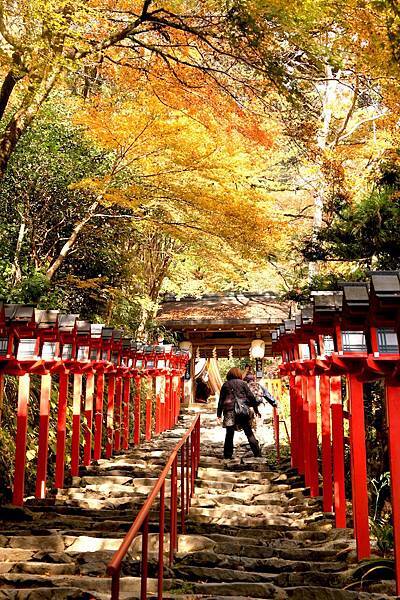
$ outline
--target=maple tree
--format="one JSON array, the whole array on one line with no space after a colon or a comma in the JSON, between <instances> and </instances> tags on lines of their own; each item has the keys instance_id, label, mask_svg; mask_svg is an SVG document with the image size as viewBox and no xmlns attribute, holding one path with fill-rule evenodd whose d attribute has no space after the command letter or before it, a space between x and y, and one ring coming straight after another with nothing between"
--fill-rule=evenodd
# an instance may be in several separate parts
<instances>
[{"instance_id":1,"label":"maple tree","mask_svg":"<svg viewBox=\"0 0 400 600\"><path fill-rule=\"evenodd\" d=\"M272 83L283 91L291 67L288 52L284 53L278 68L277 61L281 49L277 37L278 30L274 31L274 15L270 14L270 22L259 31L259 23L249 20L246 5L236 1L230 5L212 0L200 2L155 2L148 0L129 2L122 0L94 0L90 2L62 0L3 0L0 7L0 64L4 77L0 92L0 117L6 118L0 141L0 176L4 175L7 164L20 138L35 117L51 91L63 81L74 78L83 95L87 96L91 88L101 84L103 64L127 66L139 78L156 80L172 78L184 87L216 84L228 94L241 97L245 94L263 93Z\"/></svg>"}]
</instances>

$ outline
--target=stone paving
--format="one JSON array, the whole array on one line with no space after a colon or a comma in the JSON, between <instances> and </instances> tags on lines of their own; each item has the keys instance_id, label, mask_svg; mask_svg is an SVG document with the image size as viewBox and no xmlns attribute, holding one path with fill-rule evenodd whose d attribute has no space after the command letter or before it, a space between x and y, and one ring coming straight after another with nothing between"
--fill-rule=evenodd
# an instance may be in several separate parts
<instances>
[{"instance_id":1,"label":"stone paving","mask_svg":"<svg viewBox=\"0 0 400 600\"><path fill-rule=\"evenodd\" d=\"M278 468L266 460L272 440L271 426L259 424L257 434L263 446L264 457L254 459L242 433L235 440L235 457L229 461L222 460L223 429L216 426L215 411L205 406L199 409L202 413L201 459L195 494L189 516L186 535L179 535L179 549L174 566L165 570L165 598L193 599L198 598L260 598L304 600L393 599L394 582L371 584L365 592L354 591L355 548L351 530L334 530L332 515L322 513L320 499L310 499L301 481L284 461ZM39 502L29 499L25 509L1 508L2 530L0 534L0 598L39 600L74 598L104 600L110 598L110 580L105 575L106 565L117 548L164 465L172 448L193 419L193 412L181 416L177 429L111 460L103 460L81 472L69 488L60 491L55 499ZM120 598L124 600L139 598L140 538L137 538L124 564ZM149 598L155 597L157 568L157 536L154 524L150 529ZM150 517L155 521L158 506Z\"/></svg>"}]
</instances>

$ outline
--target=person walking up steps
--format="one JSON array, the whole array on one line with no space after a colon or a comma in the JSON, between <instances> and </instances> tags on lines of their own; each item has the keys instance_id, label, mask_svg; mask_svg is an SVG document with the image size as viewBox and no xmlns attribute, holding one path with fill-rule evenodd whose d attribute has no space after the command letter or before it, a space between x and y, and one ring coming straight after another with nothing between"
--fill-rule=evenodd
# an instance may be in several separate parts
<instances>
[{"instance_id":1,"label":"person walking up steps","mask_svg":"<svg viewBox=\"0 0 400 600\"><path fill-rule=\"evenodd\" d=\"M244 380L248 385L250 389L256 398L258 405L262 403L266 400L272 407L276 408L278 407L277 402L270 392L263 386L257 382L255 377L252 373L248 373L244 378Z\"/></svg>"},{"instance_id":2,"label":"person walking up steps","mask_svg":"<svg viewBox=\"0 0 400 600\"><path fill-rule=\"evenodd\" d=\"M220 393L217 411L217 416L219 423L223 414L223 425L226 429L226 433L224 447L224 459L230 459L233 455L233 442L235 430L242 429L246 435L252 451L255 457L259 457L261 454L259 443L255 437L250 424L250 414L249 407L253 408L256 415L260 417L257 400L247 384L242 379L242 372L237 368L233 368L228 371L226 378L227 380L222 387Z\"/></svg>"}]
</instances>

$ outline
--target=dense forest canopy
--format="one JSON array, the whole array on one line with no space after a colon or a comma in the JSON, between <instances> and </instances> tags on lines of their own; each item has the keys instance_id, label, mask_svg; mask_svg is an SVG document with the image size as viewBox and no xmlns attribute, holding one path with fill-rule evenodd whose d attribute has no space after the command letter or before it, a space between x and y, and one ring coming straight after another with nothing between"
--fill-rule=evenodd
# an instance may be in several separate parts
<instances>
[{"instance_id":1,"label":"dense forest canopy","mask_svg":"<svg viewBox=\"0 0 400 600\"><path fill-rule=\"evenodd\" d=\"M72 2L65 0L3 0L0 4L0 238L0 294L3 298L79 311L88 317L121 325L132 332L149 330L160 299L166 291L179 295L232 290L274 290L289 297L304 298L311 286L333 286L339 279L359 277L371 268L398 268L399 192L400 185L398 116L400 11L397 1L313 1L153 1L97 0Z\"/></svg>"}]
</instances>

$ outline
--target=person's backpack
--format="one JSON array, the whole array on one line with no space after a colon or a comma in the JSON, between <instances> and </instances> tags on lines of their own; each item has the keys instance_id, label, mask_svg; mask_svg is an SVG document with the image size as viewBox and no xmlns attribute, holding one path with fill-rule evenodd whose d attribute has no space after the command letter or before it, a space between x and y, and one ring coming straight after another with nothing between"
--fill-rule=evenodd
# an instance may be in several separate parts
<instances>
[{"instance_id":1,"label":"person's backpack","mask_svg":"<svg viewBox=\"0 0 400 600\"><path fill-rule=\"evenodd\" d=\"M260 384L255 381L252 381L248 383L249 387L254 396L255 396L257 404L261 404L263 403L265 398L264 396L264 392Z\"/></svg>"}]
</instances>

